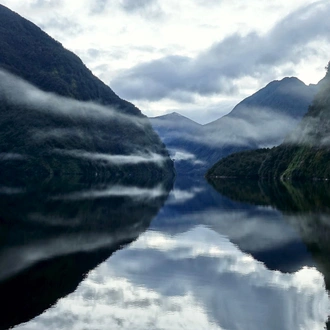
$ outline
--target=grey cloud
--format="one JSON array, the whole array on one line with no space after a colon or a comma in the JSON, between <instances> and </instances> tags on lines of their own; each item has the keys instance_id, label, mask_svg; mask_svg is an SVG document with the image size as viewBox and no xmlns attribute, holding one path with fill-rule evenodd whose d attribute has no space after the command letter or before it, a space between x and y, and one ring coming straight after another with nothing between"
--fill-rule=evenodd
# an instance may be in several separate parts
<instances>
[{"instance_id":1,"label":"grey cloud","mask_svg":"<svg viewBox=\"0 0 330 330\"><path fill-rule=\"evenodd\" d=\"M91 7L90 12L91 10L91 14L99 14L103 12L105 10L108 3L108 0L94 0Z\"/></svg>"},{"instance_id":2,"label":"grey cloud","mask_svg":"<svg viewBox=\"0 0 330 330\"><path fill-rule=\"evenodd\" d=\"M54 0L49 1L43 0L35 0L31 3L31 7L34 8L45 8L52 9L57 7L61 7L63 3L63 0L58 0L54 1Z\"/></svg>"},{"instance_id":3,"label":"grey cloud","mask_svg":"<svg viewBox=\"0 0 330 330\"><path fill-rule=\"evenodd\" d=\"M164 14L162 10L158 1L159 0L121 0L121 8L126 12L132 14L136 14L136 13L140 14L149 18L161 18Z\"/></svg>"},{"instance_id":4,"label":"grey cloud","mask_svg":"<svg viewBox=\"0 0 330 330\"><path fill-rule=\"evenodd\" d=\"M157 3L157 0L122 0L121 3L122 8L127 11L129 12L133 12L145 9L155 3Z\"/></svg>"},{"instance_id":5,"label":"grey cloud","mask_svg":"<svg viewBox=\"0 0 330 330\"><path fill-rule=\"evenodd\" d=\"M277 23L267 34L263 35L253 33L243 36L238 34L234 34L215 44L194 58L183 56L168 56L155 60L137 65L129 69L121 71L117 77L111 81L111 84L120 95L129 99L145 99L153 101L168 97L182 101L177 96L181 93L197 93L201 95L210 95L220 93L230 94L237 91L236 80L246 76L267 80L275 74L275 66L280 66L288 63L293 64L299 63L304 57L318 53L308 45L322 38L330 39L330 22L328 18L330 14L330 4L326 1L320 1L301 8L290 14Z\"/></svg>"},{"instance_id":6,"label":"grey cloud","mask_svg":"<svg viewBox=\"0 0 330 330\"><path fill-rule=\"evenodd\" d=\"M49 20L42 24L40 24L40 27L44 30L49 29L53 29L61 31L65 31L66 34L74 35L78 35L84 31L84 28L70 19L63 17L57 17Z\"/></svg>"}]
</instances>

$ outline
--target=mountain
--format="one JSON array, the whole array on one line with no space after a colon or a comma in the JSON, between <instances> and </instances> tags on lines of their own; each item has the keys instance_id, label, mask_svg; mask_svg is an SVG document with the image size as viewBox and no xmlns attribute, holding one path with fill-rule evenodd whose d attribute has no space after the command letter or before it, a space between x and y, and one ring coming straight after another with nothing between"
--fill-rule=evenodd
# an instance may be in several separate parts
<instances>
[{"instance_id":1,"label":"mountain","mask_svg":"<svg viewBox=\"0 0 330 330\"><path fill-rule=\"evenodd\" d=\"M119 98L112 90L92 74L78 57L49 36L38 27L0 4L0 109L1 113L0 124L1 139L0 152L1 173L5 176L15 171L21 176L49 177L55 174L72 173L115 176L144 176L143 180L149 177L173 176L173 166L165 147L151 126L147 118L132 104Z\"/></svg>"},{"instance_id":2,"label":"mountain","mask_svg":"<svg viewBox=\"0 0 330 330\"><path fill-rule=\"evenodd\" d=\"M119 98L108 86L94 76L90 70L86 67L78 56L64 48L60 43L52 38L44 32L37 26L4 6L0 4L0 67L30 82L44 91L53 92L63 96L71 97L77 100L86 101L95 101L102 104L115 106L122 111L132 114L140 115L140 111L132 104Z\"/></svg>"},{"instance_id":3,"label":"mountain","mask_svg":"<svg viewBox=\"0 0 330 330\"><path fill-rule=\"evenodd\" d=\"M206 125L199 125L178 114L172 114L151 119L152 124L173 155L177 152L186 154L186 162L175 160L175 166L177 171L184 174L203 173L213 164L220 159L234 152L278 145L291 130L295 127L306 112L318 88L317 84L307 86L301 81L294 77L288 77L281 80L274 81L241 102L228 114Z\"/></svg>"},{"instance_id":4,"label":"mountain","mask_svg":"<svg viewBox=\"0 0 330 330\"><path fill-rule=\"evenodd\" d=\"M299 124L286 138L282 144L271 149L261 151L257 150L233 155L221 160L217 163L208 171L207 176L227 176L229 172L231 176L240 177L250 177L266 179L280 178L285 179L328 179L330 176L330 83L330 67L328 64L326 75L319 84L319 89L308 111ZM248 174L241 170L249 164L253 164L253 168Z\"/></svg>"},{"instance_id":5,"label":"mountain","mask_svg":"<svg viewBox=\"0 0 330 330\"><path fill-rule=\"evenodd\" d=\"M150 118L151 125L159 135L169 151L171 156L175 163L176 172L181 173L192 173L199 169L204 162L199 161L196 152L200 146L200 137L203 136L203 126L180 114L174 112L172 113L161 116Z\"/></svg>"}]
</instances>

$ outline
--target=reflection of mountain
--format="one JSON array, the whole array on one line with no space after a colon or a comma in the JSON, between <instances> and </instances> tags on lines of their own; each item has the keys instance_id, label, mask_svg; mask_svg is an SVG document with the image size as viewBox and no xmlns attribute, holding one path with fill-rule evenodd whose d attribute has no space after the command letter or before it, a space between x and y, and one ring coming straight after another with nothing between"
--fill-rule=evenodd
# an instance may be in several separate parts
<instances>
[{"instance_id":1,"label":"reflection of mountain","mask_svg":"<svg viewBox=\"0 0 330 330\"><path fill-rule=\"evenodd\" d=\"M296 271L304 265L314 265L312 258L301 238L294 228L285 220L280 212L268 207L250 205L242 202L236 202L226 197L221 195L203 180L194 180L190 178L178 177L167 201L165 206L151 224L151 228L172 234L182 233L198 225L202 224L227 237L244 252L250 254L256 259L263 262L270 269L276 269L286 272Z\"/></svg>"},{"instance_id":2,"label":"reflection of mountain","mask_svg":"<svg viewBox=\"0 0 330 330\"><path fill-rule=\"evenodd\" d=\"M149 182L147 186L136 186L133 179L130 183L96 181L95 179L69 176L36 186L22 187L0 187L0 237L1 241L0 254L0 294L2 300L0 322L0 329L5 329L35 317L53 304L60 298L75 290L77 286L87 273L124 245L136 239L140 233L147 229L151 220L155 216L167 197L171 183L154 180Z\"/></svg>"},{"instance_id":3,"label":"reflection of mountain","mask_svg":"<svg viewBox=\"0 0 330 330\"><path fill-rule=\"evenodd\" d=\"M151 123L169 149L173 149L171 153L180 152L181 158L177 157L176 162L177 171L184 174L204 171L221 158L237 151L262 147L278 145L284 138L297 124L307 110L317 89L315 85L307 86L297 78L291 77L278 81L274 81L241 102L227 115L207 125L199 125L188 119L175 113L150 119ZM187 155L184 159L182 155Z\"/></svg>"},{"instance_id":4,"label":"reflection of mountain","mask_svg":"<svg viewBox=\"0 0 330 330\"><path fill-rule=\"evenodd\" d=\"M296 183L294 185L278 182L271 185L264 182L232 180L219 180L214 179L211 182L215 189L225 196L237 201L259 205L270 205L280 210L285 214L284 219L299 232L300 236L315 260L318 268L322 271L325 276L327 287L330 290L330 263L328 258L330 251L330 186L328 182Z\"/></svg>"}]
</instances>

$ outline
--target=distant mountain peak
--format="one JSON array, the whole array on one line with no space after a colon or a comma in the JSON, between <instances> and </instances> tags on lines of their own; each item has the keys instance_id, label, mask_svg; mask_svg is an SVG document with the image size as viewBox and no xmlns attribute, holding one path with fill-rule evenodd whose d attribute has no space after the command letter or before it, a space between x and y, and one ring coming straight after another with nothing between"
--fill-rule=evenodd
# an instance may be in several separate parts
<instances>
[{"instance_id":1,"label":"distant mountain peak","mask_svg":"<svg viewBox=\"0 0 330 330\"><path fill-rule=\"evenodd\" d=\"M195 125L202 126L202 125L187 117L177 112L172 112L164 115L148 118L151 119L153 121L157 120L178 121L178 120L181 122L186 121L184 122L189 123Z\"/></svg>"}]
</instances>

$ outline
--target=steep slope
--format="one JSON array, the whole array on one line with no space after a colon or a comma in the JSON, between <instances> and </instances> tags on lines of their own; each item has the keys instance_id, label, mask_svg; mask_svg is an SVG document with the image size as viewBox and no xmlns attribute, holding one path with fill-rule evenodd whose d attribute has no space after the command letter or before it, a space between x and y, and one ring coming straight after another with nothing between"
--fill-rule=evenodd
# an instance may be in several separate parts
<instances>
[{"instance_id":1,"label":"steep slope","mask_svg":"<svg viewBox=\"0 0 330 330\"><path fill-rule=\"evenodd\" d=\"M227 115L205 126L211 131L218 131L226 143L231 144L233 139L239 144L256 145L260 147L267 147L277 145L282 142L285 136L291 131L306 112L317 90L317 85L312 85L306 86L303 82L294 77L287 77L279 81L274 81L241 102Z\"/></svg>"},{"instance_id":2,"label":"steep slope","mask_svg":"<svg viewBox=\"0 0 330 330\"><path fill-rule=\"evenodd\" d=\"M10 10L4 6L0 4L0 67L10 72L23 78L44 91L55 92L60 95L74 98L78 100L87 101L96 101L101 104L110 105L118 107L121 111L125 111L131 114L139 114L140 112L135 106L128 102L121 99L107 86L93 75L91 71L86 67L78 56L64 48L61 44L42 31L39 27Z\"/></svg>"},{"instance_id":3,"label":"steep slope","mask_svg":"<svg viewBox=\"0 0 330 330\"><path fill-rule=\"evenodd\" d=\"M112 90L93 75L76 55L64 48L35 25L0 4L0 97L1 117L0 122L1 132L0 155L2 173L18 170L21 175L50 175L68 173L91 173L115 175L173 176L173 166L164 145L152 128L149 122L134 105L119 98ZM23 78L34 86L12 75L12 74Z\"/></svg>"},{"instance_id":4,"label":"steep slope","mask_svg":"<svg viewBox=\"0 0 330 330\"><path fill-rule=\"evenodd\" d=\"M330 74L330 70L328 65L326 76L319 84L319 90L314 99L307 113L299 124L285 140L280 146L270 149L266 153L264 152L262 158L258 157L259 150L249 152L244 155L244 162L254 162L254 168L253 175L243 175L240 170L240 164L242 161L242 155L236 154L221 160L208 171L207 176L221 176L225 169L237 177L257 177L271 179L275 178L304 179L312 179L310 178L324 179L330 177Z\"/></svg>"},{"instance_id":5,"label":"steep slope","mask_svg":"<svg viewBox=\"0 0 330 330\"><path fill-rule=\"evenodd\" d=\"M190 155L190 162L176 164L177 171L181 173L189 173L204 172L213 164L220 159L234 152L278 145L291 130L295 127L306 112L313 98L318 87L314 85L307 86L297 78L292 77L272 82L254 94L240 102L230 113L209 124L202 126L174 114L154 119L153 125L166 145L171 149L173 155L176 150ZM167 126L164 130L164 121Z\"/></svg>"}]
</instances>

